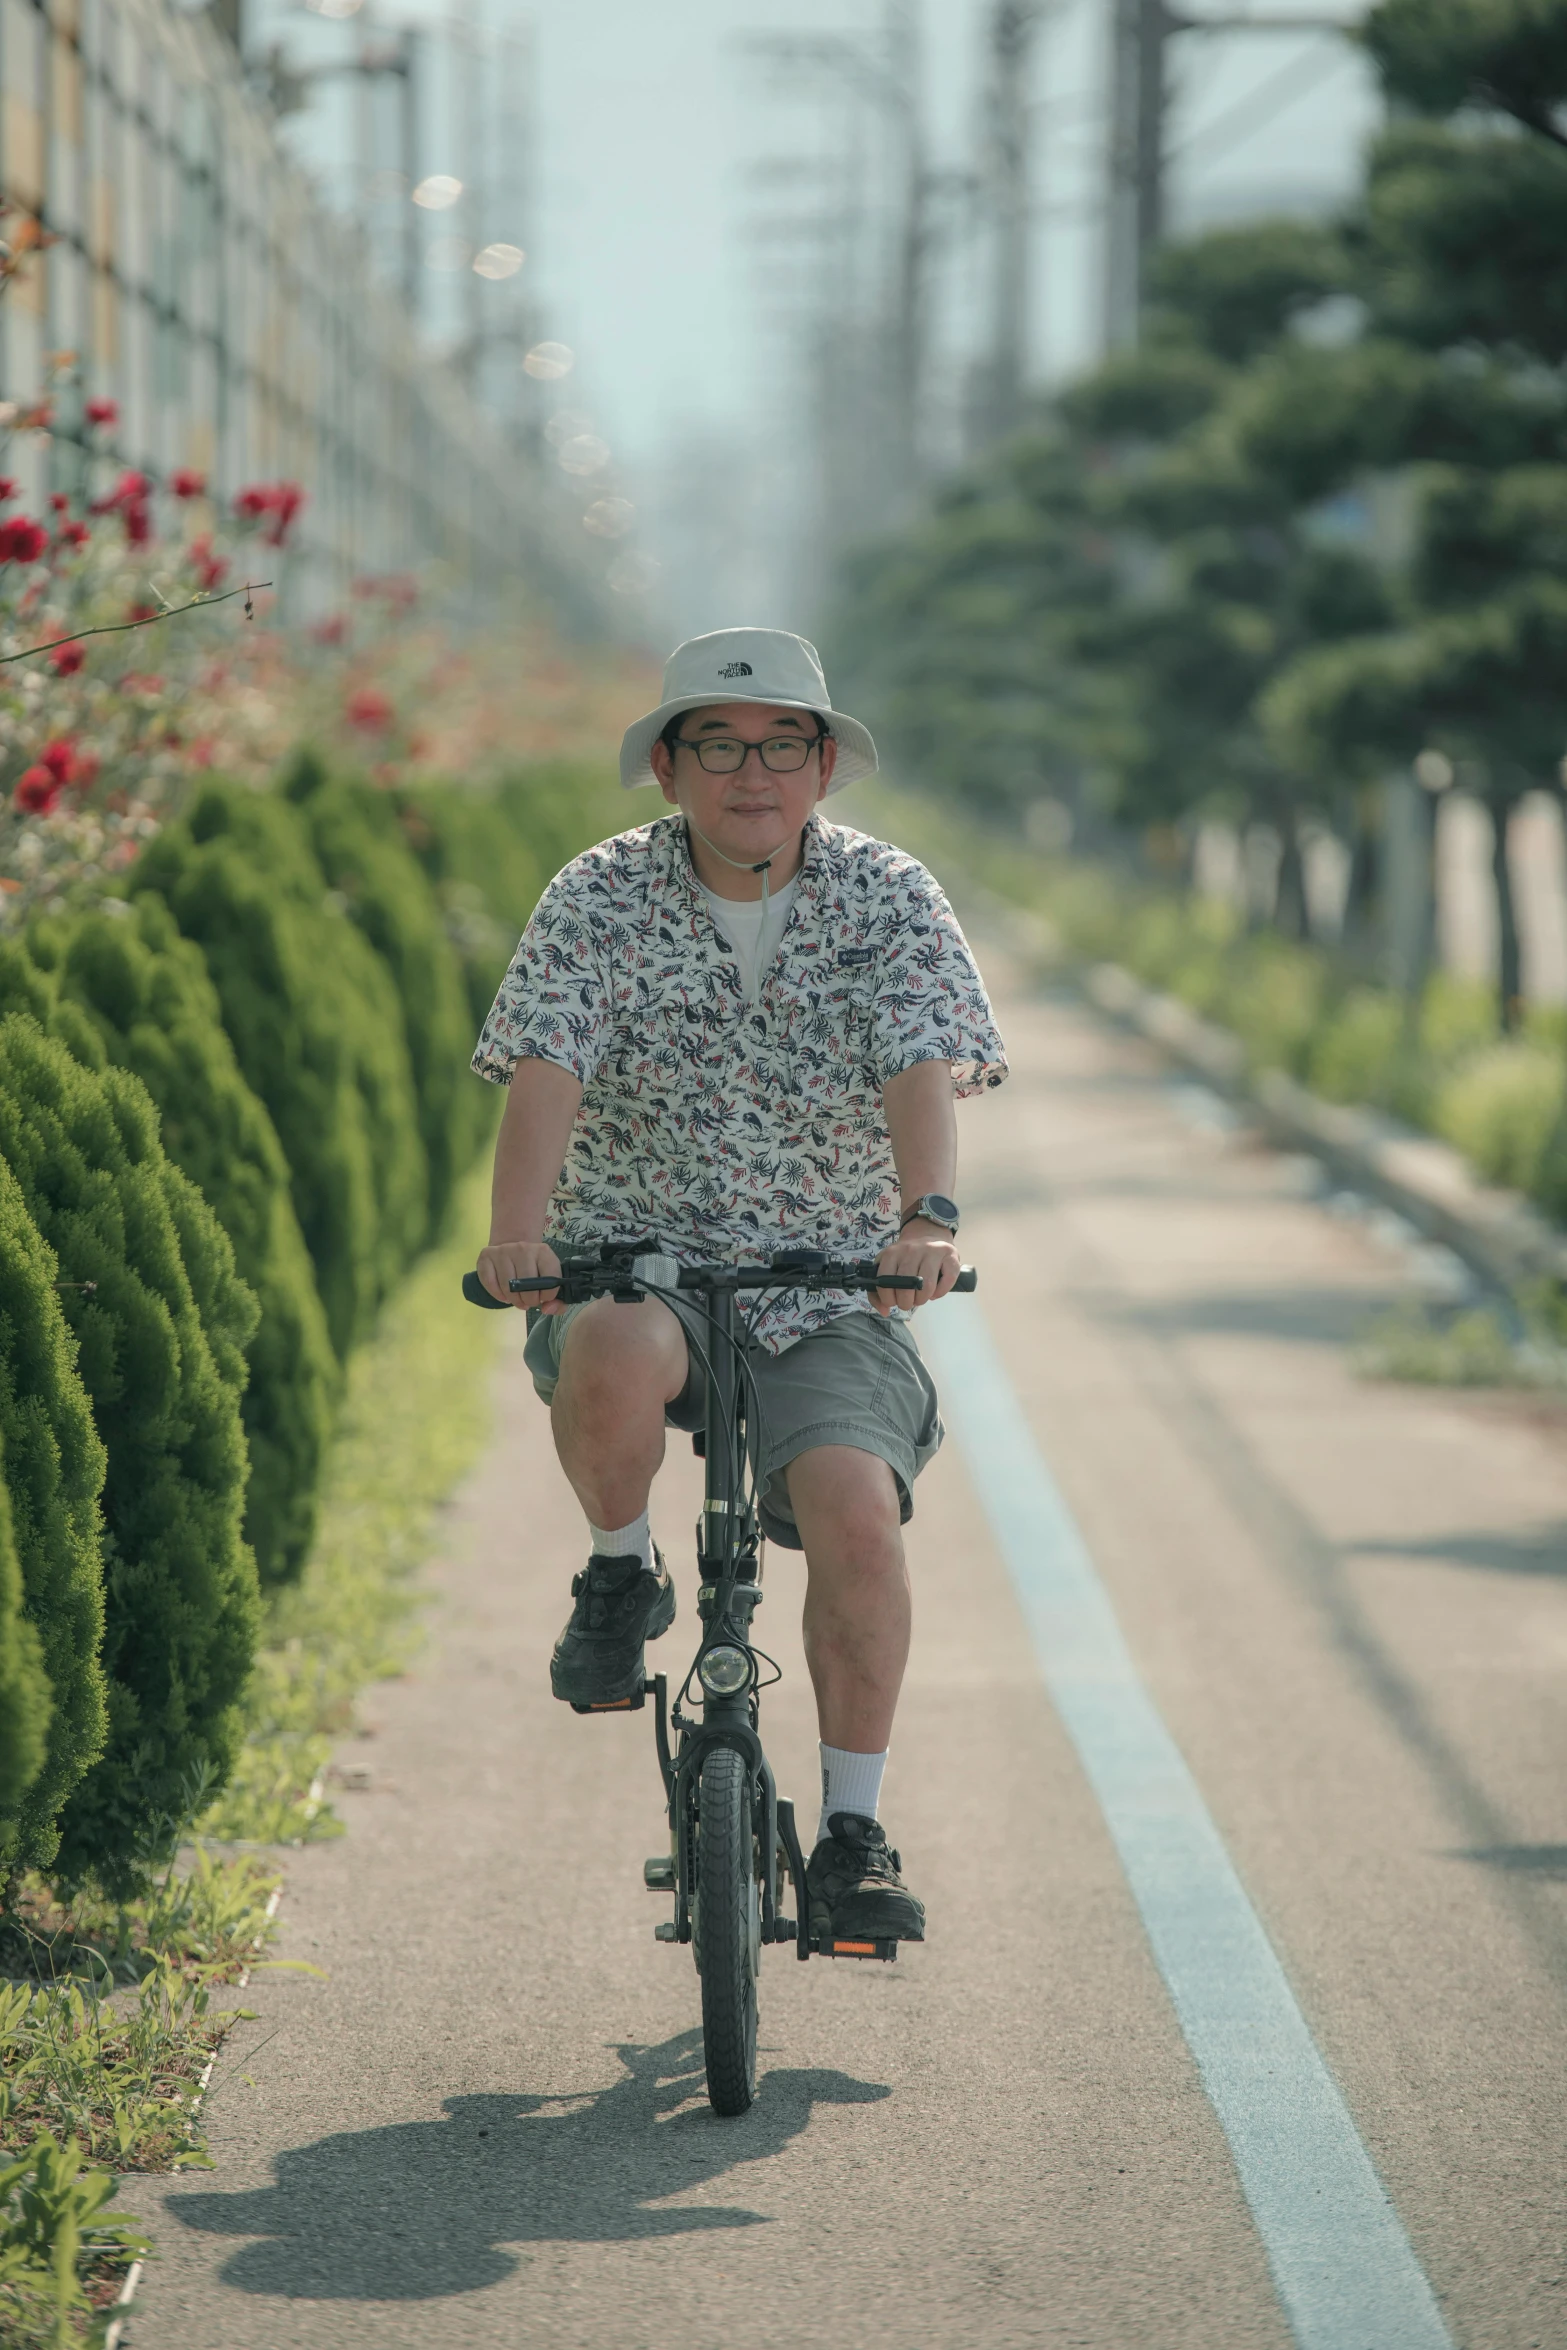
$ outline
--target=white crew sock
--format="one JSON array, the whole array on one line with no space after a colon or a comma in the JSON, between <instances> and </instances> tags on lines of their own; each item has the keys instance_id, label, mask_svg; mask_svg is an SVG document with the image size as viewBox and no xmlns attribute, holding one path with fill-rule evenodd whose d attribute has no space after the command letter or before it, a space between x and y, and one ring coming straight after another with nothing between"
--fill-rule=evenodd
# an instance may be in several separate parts
<instances>
[{"instance_id":1,"label":"white crew sock","mask_svg":"<svg viewBox=\"0 0 1567 2350\"><path fill-rule=\"evenodd\" d=\"M817 1832L818 1843L827 1836L829 1815L844 1811L872 1820L876 1819L881 1785L889 1752L867 1753L843 1750L821 1743L819 1748L822 1778L822 1806Z\"/></svg>"},{"instance_id":2,"label":"white crew sock","mask_svg":"<svg viewBox=\"0 0 1567 2350\"><path fill-rule=\"evenodd\" d=\"M593 1554L602 1557L622 1557L637 1555L646 1569L653 1566L653 1551L649 1513L646 1508L636 1520L621 1528L605 1529L588 1522Z\"/></svg>"}]
</instances>

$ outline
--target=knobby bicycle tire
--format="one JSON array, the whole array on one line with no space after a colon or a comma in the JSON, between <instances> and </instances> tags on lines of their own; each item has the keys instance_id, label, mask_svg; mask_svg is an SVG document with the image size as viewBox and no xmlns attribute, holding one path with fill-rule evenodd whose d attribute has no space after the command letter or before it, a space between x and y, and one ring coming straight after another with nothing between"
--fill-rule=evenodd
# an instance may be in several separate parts
<instances>
[{"instance_id":1,"label":"knobby bicycle tire","mask_svg":"<svg viewBox=\"0 0 1567 2350\"><path fill-rule=\"evenodd\" d=\"M752 1788L745 1760L733 1748L715 1747L704 1758L700 1775L694 1933L701 1989L705 2064L710 2103L717 2114L734 2117L749 2109L755 2094L759 1944L759 1890L756 1880Z\"/></svg>"}]
</instances>

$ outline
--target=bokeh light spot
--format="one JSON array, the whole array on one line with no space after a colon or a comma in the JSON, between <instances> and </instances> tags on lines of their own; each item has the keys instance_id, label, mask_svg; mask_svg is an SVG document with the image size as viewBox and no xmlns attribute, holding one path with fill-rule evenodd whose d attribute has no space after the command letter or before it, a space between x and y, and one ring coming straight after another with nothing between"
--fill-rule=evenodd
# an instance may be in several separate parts
<instances>
[{"instance_id":1,"label":"bokeh light spot","mask_svg":"<svg viewBox=\"0 0 1567 2350\"><path fill-rule=\"evenodd\" d=\"M463 193L463 182L449 175L435 174L423 178L412 191L412 201L425 209L437 211L447 209L457 202Z\"/></svg>"},{"instance_id":2,"label":"bokeh light spot","mask_svg":"<svg viewBox=\"0 0 1567 2350\"><path fill-rule=\"evenodd\" d=\"M608 462L611 454L608 444L591 434L582 433L564 441L557 450L557 461L563 470L575 476L588 476L601 471Z\"/></svg>"},{"instance_id":3,"label":"bokeh light spot","mask_svg":"<svg viewBox=\"0 0 1567 2350\"><path fill-rule=\"evenodd\" d=\"M635 518L635 508L632 502L622 497L614 496L596 500L583 515L584 528L594 535L609 539L623 537L630 528Z\"/></svg>"},{"instance_id":4,"label":"bokeh light spot","mask_svg":"<svg viewBox=\"0 0 1567 2350\"><path fill-rule=\"evenodd\" d=\"M503 280L516 274L522 267L526 258L524 250L508 243L490 243L481 249L472 262L474 272L489 280Z\"/></svg>"},{"instance_id":5,"label":"bokeh light spot","mask_svg":"<svg viewBox=\"0 0 1567 2350\"><path fill-rule=\"evenodd\" d=\"M570 347L558 342L545 341L531 348L524 357L522 365L524 371L538 380L558 380L570 373L575 361L575 355Z\"/></svg>"},{"instance_id":6,"label":"bokeh light spot","mask_svg":"<svg viewBox=\"0 0 1567 2350\"><path fill-rule=\"evenodd\" d=\"M628 551L618 555L607 571L607 582L614 593L630 596L647 594L657 582L661 567L654 559L644 553Z\"/></svg>"}]
</instances>

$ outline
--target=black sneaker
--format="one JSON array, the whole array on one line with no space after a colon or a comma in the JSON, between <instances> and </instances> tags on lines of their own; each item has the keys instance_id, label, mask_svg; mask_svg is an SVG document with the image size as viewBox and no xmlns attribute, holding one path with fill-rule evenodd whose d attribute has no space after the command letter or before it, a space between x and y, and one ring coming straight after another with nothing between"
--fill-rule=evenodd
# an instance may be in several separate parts
<instances>
[{"instance_id":1,"label":"black sneaker","mask_svg":"<svg viewBox=\"0 0 1567 2350\"><path fill-rule=\"evenodd\" d=\"M844 1939L924 1941L924 1907L908 1890L900 1877L900 1855L888 1846L880 1823L851 1813L831 1814L828 1835L817 1844L806 1867L812 1934Z\"/></svg>"},{"instance_id":2,"label":"black sneaker","mask_svg":"<svg viewBox=\"0 0 1567 2350\"><path fill-rule=\"evenodd\" d=\"M555 1698L579 1707L615 1706L640 1696L645 1675L643 1643L664 1633L675 1619L676 1592L656 1545L654 1570L644 1568L639 1556L591 1556L586 1568L573 1579L572 1590L576 1605L553 1651L550 1683Z\"/></svg>"}]
</instances>

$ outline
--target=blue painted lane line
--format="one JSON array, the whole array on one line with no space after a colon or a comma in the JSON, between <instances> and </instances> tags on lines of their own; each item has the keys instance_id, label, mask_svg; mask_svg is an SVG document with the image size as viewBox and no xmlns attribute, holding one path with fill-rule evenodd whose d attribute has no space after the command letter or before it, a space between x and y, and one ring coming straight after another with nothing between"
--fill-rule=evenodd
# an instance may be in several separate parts
<instances>
[{"instance_id":1,"label":"blue painted lane line","mask_svg":"<svg viewBox=\"0 0 1567 2350\"><path fill-rule=\"evenodd\" d=\"M975 1297L955 1295L921 1320L919 1334L939 1379L943 1412L960 1445L1025 1613L1048 1689L1101 1807L1181 2028L1228 2142L1285 2314L1300 2350L1453 2350L1432 2292L1190 1772L1140 1677L1086 1543L1033 1437Z\"/></svg>"}]
</instances>

